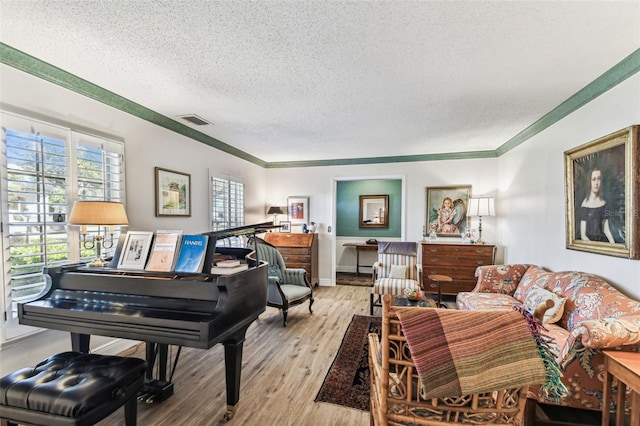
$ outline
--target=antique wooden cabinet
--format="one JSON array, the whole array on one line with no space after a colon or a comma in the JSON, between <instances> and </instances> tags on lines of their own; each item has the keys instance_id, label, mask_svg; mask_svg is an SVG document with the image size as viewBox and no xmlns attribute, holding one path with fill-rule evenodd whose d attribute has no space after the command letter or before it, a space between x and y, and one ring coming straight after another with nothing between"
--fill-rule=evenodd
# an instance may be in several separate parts
<instances>
[{"instance_id":1,"label":"antique wooden cabinet","mask_svg":"<svg viewBox=\"0 0 640 426\"><path fill-rule=\"evenodd\" d=\"M446 275L452 277L452 282L442 282L442 294L455 295L459 292L471 291L475 286L476 282L475 271L478 266L494 264L496 247L492 245L453 243L422 243L422 274L423 288L426 293L438 294L438 284L430 280L428 276L434 274Z\"/></svg>"},{"instance_id":2,"label":"antique wooden cabinet","mask_svg":"<svg viewBox=\"0 0 640 426\"><path fill-rule=\"evenodd\" d=\"M272 245L276 246L283 257L285 264L288 268L303 268L307 271L309 283L313 286L319 285L318 262L318 234L312 233L282 233L272 232L265 234L264 239Z\"/></svg>"}]
</instances>

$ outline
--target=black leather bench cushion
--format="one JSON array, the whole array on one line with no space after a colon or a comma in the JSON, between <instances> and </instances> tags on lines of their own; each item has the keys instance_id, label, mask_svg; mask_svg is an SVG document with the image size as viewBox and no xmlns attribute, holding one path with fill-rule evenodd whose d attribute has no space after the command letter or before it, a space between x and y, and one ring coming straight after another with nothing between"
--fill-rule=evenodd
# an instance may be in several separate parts
<instances>
[{"instance_id":1,"label":"black leather bench cushion","mask_svg":"<svg viewBox=\"0 0 640 426\"><path fill-rule=\"evenodd\" d=\"M123 398L128 386L143 376L146 368L146 362L142 359L71 352L66 352L49 357L34 367L21 369L0 379L0 396L2 405L26 409L73 418L78 417L105 403Z\"/></svg>"}]
</instances>

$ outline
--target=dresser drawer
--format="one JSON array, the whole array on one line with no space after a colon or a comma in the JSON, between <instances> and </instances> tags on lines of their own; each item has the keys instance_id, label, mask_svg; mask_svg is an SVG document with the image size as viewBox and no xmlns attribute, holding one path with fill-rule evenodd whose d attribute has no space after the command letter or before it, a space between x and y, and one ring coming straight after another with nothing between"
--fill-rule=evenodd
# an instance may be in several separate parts
<instances>
[{"instance_id":1,"label":"dresser drawer","mask_svg":"<svg viewBox=\"0 0 640 426\"><path fill-rule=\"evenodd\" d=\"M475 257L473 256L486 256L493 257L494 250L494 246L476 245L461 245L457 246L451 245L441 245L434 244L430 245L423 245L423 256L426 256L430 254L453 256L458 255Z\"/></svg>"},{"instance_id":2,"label":"dresser drawer","mask_svg":"<svg viewBox=\"0 0 640 426\"><path fill-rule=\"evenodd\" d=\"M461 279L470 280L474 281L476 266L451 266L436 264L433 265L423 265L423 276L425 280L429 280L428 277L430 275L444 275L449 276L455 281Z\"/></svg>"},{"instance_id":3,"label":"dresser drawer","mask_svg":"<svg viewBox=\"0 0 640 426\"><path fill-rule=\"evenodd\" d=\"M289 255L282 255L283 259L287 267L294 267L290 265L297 264L303 264L307 265L310 264L311 260L311 256Z\"/></svg>"},{"instance_id":4,"label":"dresser drawer","mask_svg":"<svg viewBox=\"0 0 640 426\"><path fill-rule=\"evenodd\" d=\"M444 283L443 281L441 290L442 294L451 295L456 295L460 292L468 292L472 291L475 286L475 282L450 282ZM438 294L438 284L430 280L424 284L424 291L429 294Z\"/></svg>"},{"instance_id":5,"label":"dresser drawer","mask_svg":"<svg viewBox=\"0 0 640 426\"><path fill-rule=\"evenodd\" d=\"M423 256L423 266L430 265L458 265L473 266L475 267L485 265L489 265L493 263L493 256L479 256L475 257L470 255L469 256L463 255L430 255Z\"/></svg>"},{"instance_id":6,"label":"dresser drawer","mask_svg":"<svg viewBox=\"0 0 640 426\"><path fill-rule=\"evenodd\" d=\"M278 247L278 250L283 256L288 255L306 255L310 256L312 251L308 248L288 247Z\"/></svg>"}]
</instances>

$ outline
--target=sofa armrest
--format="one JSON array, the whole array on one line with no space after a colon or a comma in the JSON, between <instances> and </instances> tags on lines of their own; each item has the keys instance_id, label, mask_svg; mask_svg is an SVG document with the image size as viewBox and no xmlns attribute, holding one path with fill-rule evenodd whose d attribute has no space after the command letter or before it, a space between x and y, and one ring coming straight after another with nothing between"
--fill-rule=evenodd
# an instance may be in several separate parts
<instances>
[{"instance_id":1,"label":"sofa armrest","mask_svg":"<svg viewBox=\"0 0 640 426\"><path fill-rule=\"evenodd\" d=\"M567 347L571 347L578 343L587 348L598 349L610 348L640 343L640 314L635 315L630 315L614 318L605 318L597 320L589 320L583 321L576 327L570 333Z\"/></svg>"}]
</instances>

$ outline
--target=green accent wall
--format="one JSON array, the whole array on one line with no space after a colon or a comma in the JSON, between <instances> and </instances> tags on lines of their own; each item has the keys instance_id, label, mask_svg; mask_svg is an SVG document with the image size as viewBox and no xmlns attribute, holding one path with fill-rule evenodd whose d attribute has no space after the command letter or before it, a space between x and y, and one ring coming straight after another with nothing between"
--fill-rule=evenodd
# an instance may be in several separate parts
<instances>
[{"instance_id":1,"label":"green accent wall","mask_svg":"<svg viewBox=\"0 0 640 426\"><path fill-rule=\"evenodd\" d=\"M380 239L401 237L402 207L402 179L367 179L365 180L337 181L336 193L336 236L360 237ZM359 228L359 195L389 195L389 228Z\"/></svg>"}]
</instances>

